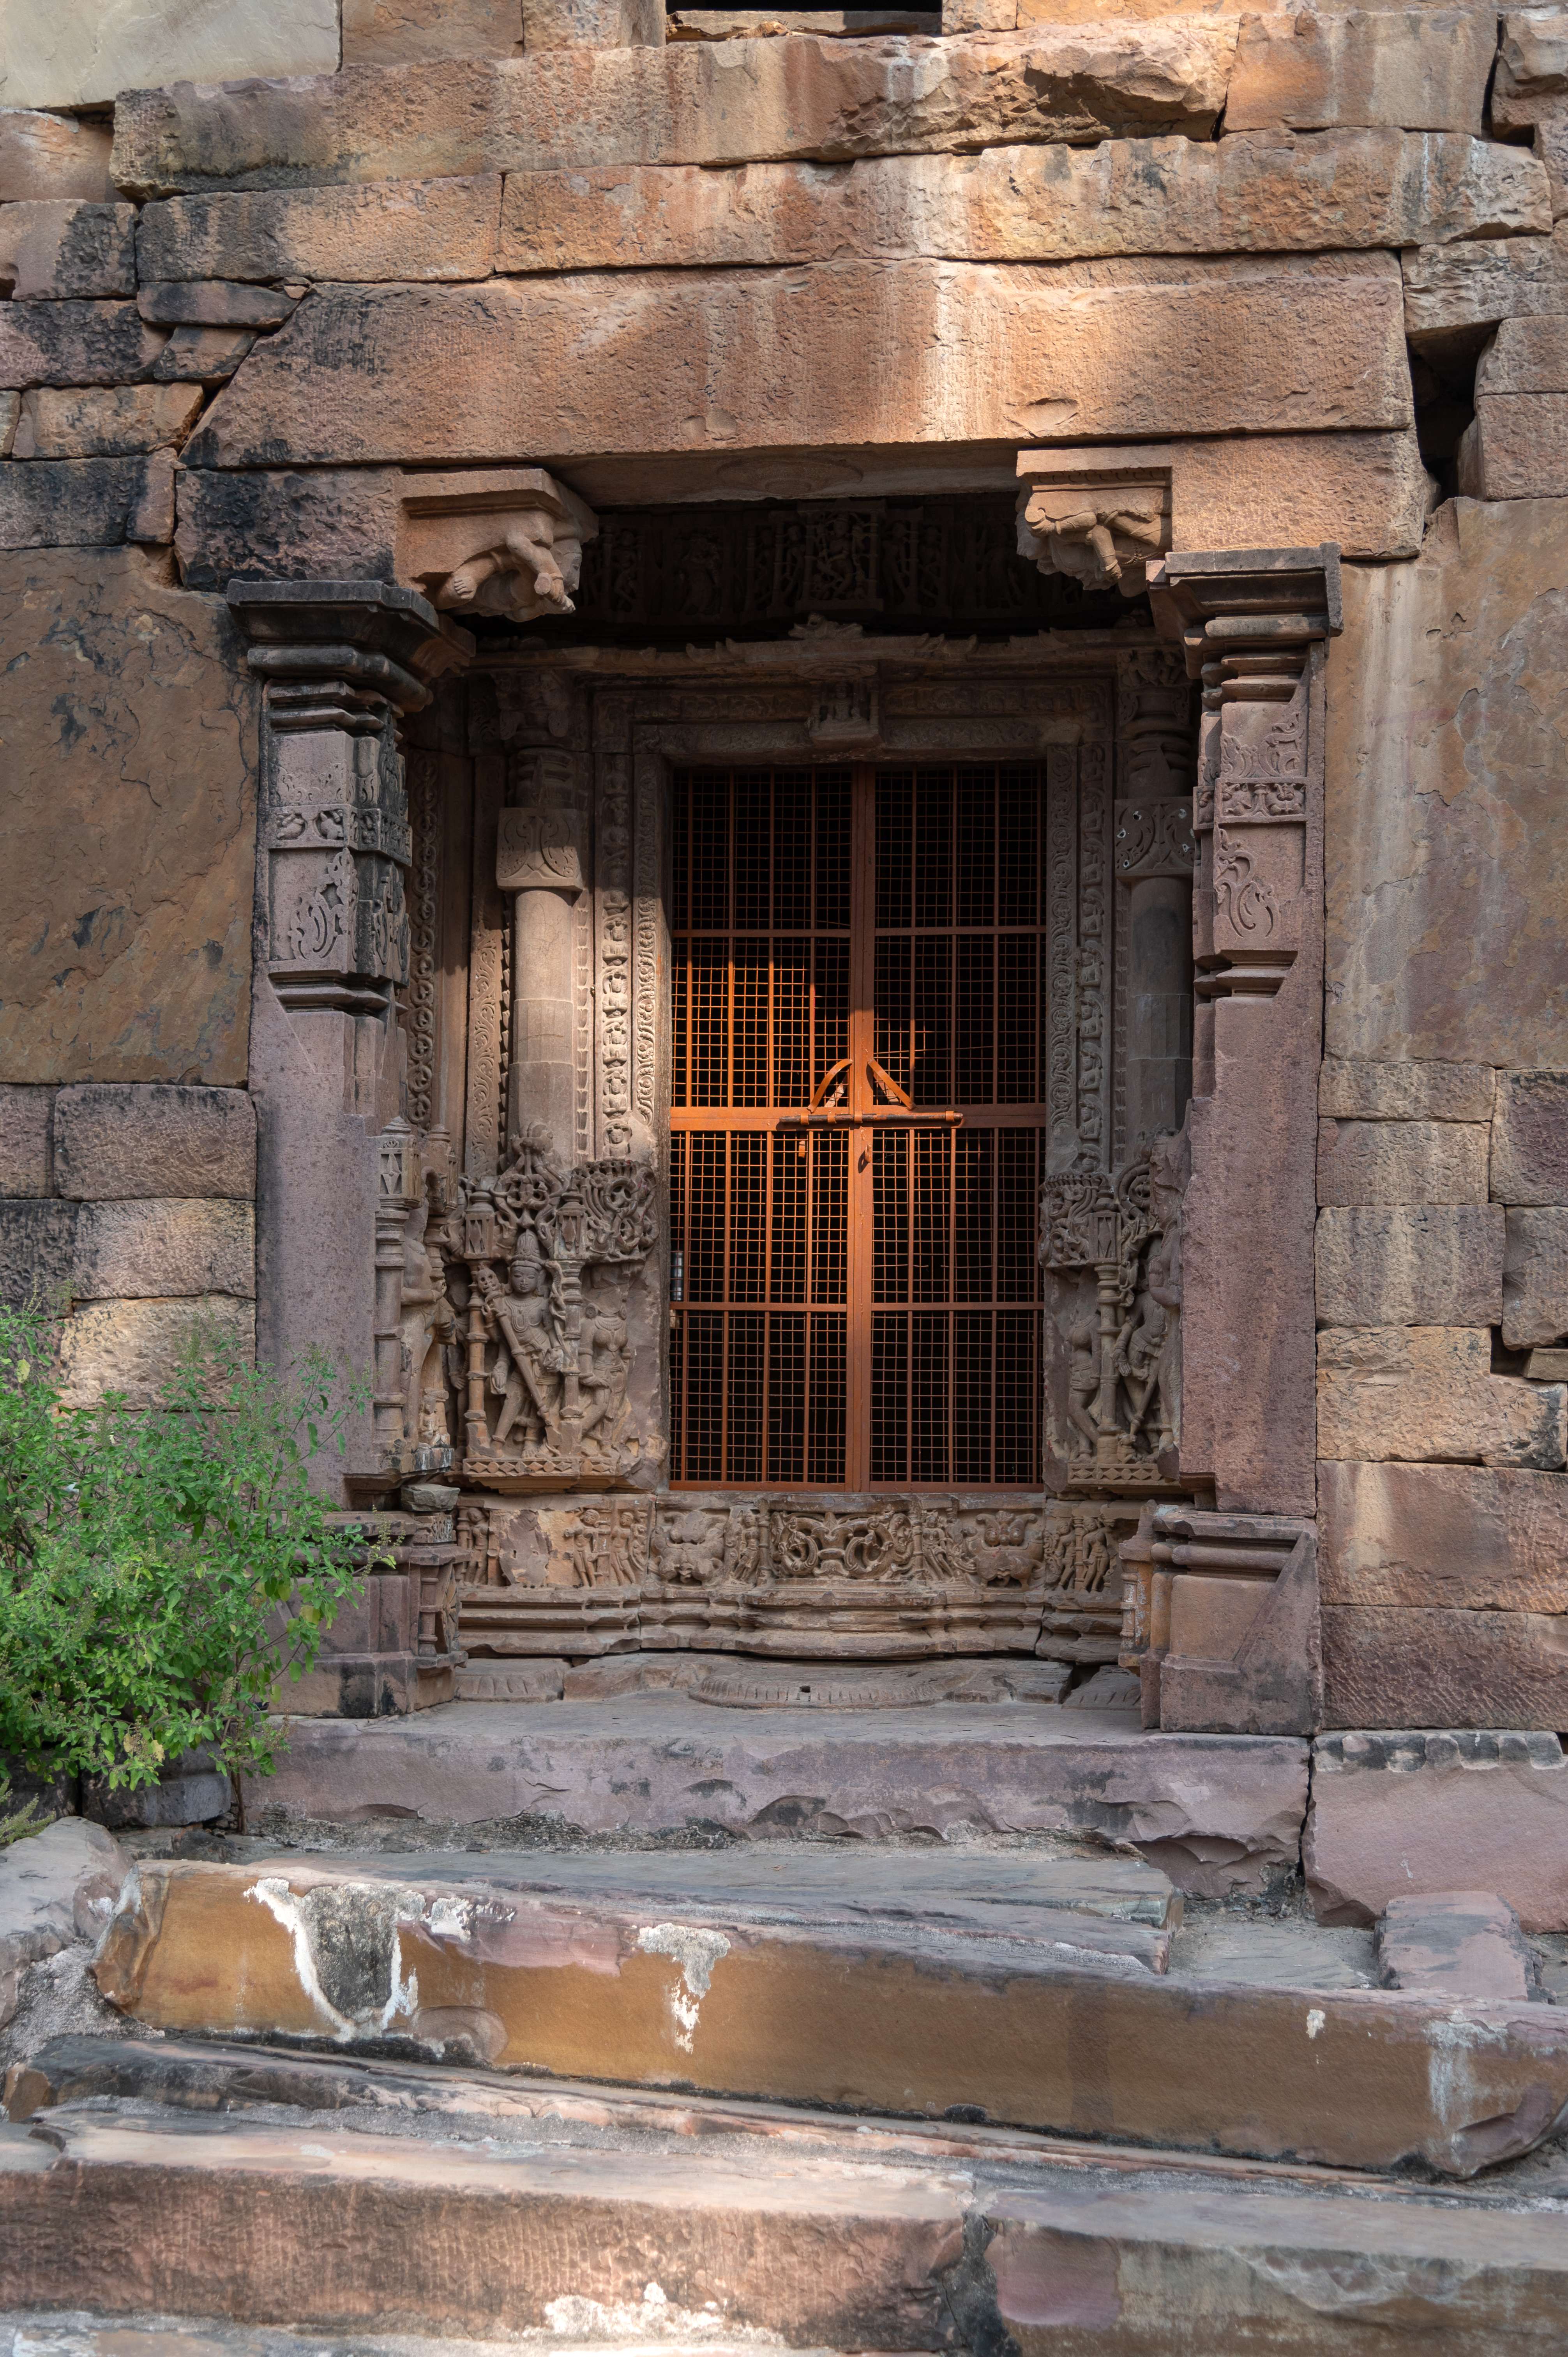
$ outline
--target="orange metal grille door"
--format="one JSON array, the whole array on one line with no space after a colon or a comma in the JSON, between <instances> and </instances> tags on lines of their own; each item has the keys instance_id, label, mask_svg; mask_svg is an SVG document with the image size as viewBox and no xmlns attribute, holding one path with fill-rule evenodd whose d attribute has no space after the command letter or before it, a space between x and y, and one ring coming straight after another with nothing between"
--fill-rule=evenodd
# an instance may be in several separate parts
<instances>
[{"instance_id":1,"label":"orange metal grille door","mask_svg":"<svg viewBox=\"0 0 1568 2357\"><path fill-rule=\"evenodd\" d=\"M671 1479L680 1485L872 1489L1039 1484L1036 1195L1044 1148L1043 770L1035 764L684 771L675 777L672 878L674 1103L671 1116Z\"/></svg>"}]
</instances>

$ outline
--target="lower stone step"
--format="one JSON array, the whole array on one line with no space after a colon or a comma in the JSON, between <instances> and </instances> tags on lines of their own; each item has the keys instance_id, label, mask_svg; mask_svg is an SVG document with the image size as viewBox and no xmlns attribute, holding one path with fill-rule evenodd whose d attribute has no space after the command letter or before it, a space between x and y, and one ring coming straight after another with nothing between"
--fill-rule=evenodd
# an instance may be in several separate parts
<instances>
[{"instance_id":1,"label":"lower stone step","mask_svg":"<svg viewBox=\"0 0 1568 2357\"><path fill-rule=\"evenodd\" d=\"M131 2016L163 2031L290 2039L615 2082L929 2116L949 2114L1174 2147L1389 2169L1412 2159L1460 2179L1535 2147L1568 2108L1568 2012L1528 2001L1466 2001L1424 1993L1188 1981L1158 1971L1176 1895L1143 1861L885 1852L880 1878L856 1846L836 1850L332 1859L284 1855L240 1865L148 1859L128 1878L94 1967L103 1996Z\"/></svg>"},{"instance_id":2,"label":"lower stone step","mask_svg":"<svg viewBox=\"0 0 1568 2357\"><path fill-rule=\"evenodd\" d=\"M208 2055L197 2113L100 2092L0 2130L0 2306L11 2313L85 2309L90 2319L214 2319L216 2344L242 2357L324 2357L319 2334L397 2334L549 2338L550 2344L721 2351L762 2341L799 2350L1019 2352L1026 2357L1369 2357L1442 2349L1444 2357L1494 2357L1500 2347L1556 2352L1568 2330L1568 2219L1558 2201L1520 2202L1233 2163L1169 2160L980 2130L757 2115L687 2103L661 2126L650 2101L526 2083L510 2098L519 2115L465 2112L475 2081L255 2052ZM329 2073L381 2082L404 2132L379 2133L369 2103L345 2119L309 2103ZM96 2337L58 2357L137 2357L133 2330ZM71 2075L46 2051L28 2091L13 2073L13 2105ZM104 2042L103 2073L135 2086L138 2049ZM267 2328L312 2329L308 2342L281 2344ZM154 2093L177 2092L167 2055Z\"/></svg>"}]
</instances>

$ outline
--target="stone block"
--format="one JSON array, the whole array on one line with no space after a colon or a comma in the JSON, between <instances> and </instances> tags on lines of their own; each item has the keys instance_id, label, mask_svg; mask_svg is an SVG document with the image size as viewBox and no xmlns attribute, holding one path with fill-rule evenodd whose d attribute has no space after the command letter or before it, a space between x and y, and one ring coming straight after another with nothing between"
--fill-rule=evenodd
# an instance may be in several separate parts
<instances>
[{"instance_id":1,"label":"stone block","mask_svg":"<svg viewBox=\"0 0 1568 2357\"><path fill-rule=\"evenodd\" d=\"M1479 1123L1491 1120L1496 1094L1496 1076L1490 1065L1431 1062L1379 1062L1361 1058L1326 1058L1319 1074L1318 1109L1322 1116L1339 1120Z\"/></svg>"},{"instance_id":2,"label":"stone block","mask_svg":"<svg viewBox=\"0 0 1568 2357\"><path fill-rule=\"evenodd\" d=\"M113 202L116 194L111 175L112 131L105 122L23 109L15 105L0 107L0 203L77 199L95 204Z\"/></svg>"},{"instance_id":3,"label":"stone block","mask_svg":"<svg viewBox=\"0 0 1568 2357\"><path fill-rule=\"evenodd\" d=\"M1308 252L1478 236L1482 222L1549 231L1550 208L1542 168L1523 153L1466 138L1378 132L1229 139L1208 146L1185 139L1106 141L1092 148L1012 146L972 156L920 155L860 160L846 170L812 164L756 164L728 173L692 167L604 167L574 172L512 173L507 178L496 267L506 272L806 263L851 254L893 260L929 255L976 261L1045 261L1122 253L1219 253L1234 248Z\"/></svg>"},{"instance_id":4,"label":"stone block","mask_svg":"<svg viewBox=\"0 0 1568 2357\"><path fill-rule=\"evenodd\" d=\"M32 1307L50 1314L68 1307L73 1289L76 1234L81 1206L57 1200L0 1200L0 1301L15 1307Z\"/></svg>"},{"instance_id":5,"label":"stone block","mask_svg":"<svg viewBox=\"0 0 1568 2357\"><path fill-rule=\"evenodd\" d=\"M67 1815L0 1852L0 1991L10 1975L86 1937L95 1941L113 1913L131 1860L110 1835L76 1815Z\"/></svg>"},{"instance_id":6,"label":"stone block","mask_svg":"<svg viewBox=\"0 0 1568 2357\"><path fill-rule=\"evenodd\" d=\"M1559 825L1562 713L1568 708L1568 510L1547 500L1484 507L1464 498L1440 509L1413 565L1344 570L1345 634L1335 645L1326 730L1326 1047L1329 1056L1391 1061L1476 1061L1510 1069L1568 1065L1568 974L1562 953L1562 910L1568 902L1568 836Z\"/></svg>"},{"instance_id":7,"label":"stone block","mask_svg":"<svg viewBox=\"0 0 1568 2357\"><path fill-rule=\"evenodd\" d=\"M664 0L522 0L523 43L530 57L553 49L585 48L600 49L631 46L662 48L666 35ZM816 29L808 23L802 29L811 32Z\"/></svg>"},{"instance_id":8,"label":"stone block","mask_svg":"<svg viewBox=\"0 0 1568 2357\"><path fill-rule=\"evenodd\" d=\"M15 391L0 392L0 457L9 457L12 452L16 434L20 418L21 396Z\"/></svg>"},{"instance_id":9,"label":"stone block","mask_svg":"<svg viewBox=\"0 0 1568 2357\"><path fill-rule=\"evenodd\" d=\"M1545 393L1561 395L1568 391L1568 318L1551 314L1503 319L1480 357L1476 374L1477 396Z\"/></svg>"},{"instance_id":10,"label":"stone block","mask_svg":"<svg viewBox=\"0 0 1568 2357\"><path fill-rule=\"evenodd\" d=\"M166 1762L155 1782L145 1787L111 1789L105 1777L84 1779L82 1792L83 1816L115 1831L188 1826L226 1816L233 1797L230 1778L207 1751L199 1749Z\"/></svg>"},{"instance_id":11,"label":"stone block","mask_svg":"<svg viewBox=\"0 0 1568 2357\"><path fill-rule=\"evenodd\" d=\"M63 1396L69 1405L86 1405L109 1390L124 1394L132 1408L154 1406L197 1340L209 1336L232 1343L244 1354L254 1355L255 1305L225 1295L167 1300L98 1301L81 1308L66 1323L61 1333L60 1367Z\"/></svg>"},{"instance_id":12,"label":"stone block","mask_svg":"<svg viewBox=\"0 0 1568 2357\"><path fill-rule=\"evenodd\" d=\"M0 206L0 283L8 283L12 300L115 297L135 294L135 210L132 206L47 199Z\"/></svg>"},{"instance_id":13,"label":"stone block","mask_svg":"<svg viewBox=\"0 0 1568 2357\"><path fill-rule=\"evenodd\" d=\"M1460 439L1456 469L1459 490L1467 497L1484 500L1556 500L1568 495L1568 394L1543 393L1484 397L1477 402L1475 419Z\"/></svg>"},{"instance_id":14,"label":"stone block","mask_svg":"<svg viewBox=\"0 0 1568 2357\"><path fill-rule=\"evenodd\" d=\"M201 392L193 386L142 386L72 391L37 389L23 395L13 452L17 458L66 459L132 456L182 442L201 409Z\"/></svg>"},{"instance_id":15,"label":"stone block","mask_svg":"<svg viewBox=\"0 0 1568 2357\"><path fill-rule=\"evenodd\" d=\"M247 1201L254 1196L255 1125L251 1101L242 1089L168 1085L117 1086L85 1083L66 1087L57 1097L55 1114L56 1185L61 1195L87 1202L172 1198Z\"/></svg>"},{"instance_id":16,"label":"stone block","mask_svg":"<svg viewBox=\"0 0 1568 2357\"><path fill-rule=\"evenodd\" d=\"M1500 1073L1492 1135L1491 1191L1493 1200L1511 1205L1568 1205L1568 1069L1529 1069Z\"/></svg>"},{"instance_id":17,"label":"stone block","mask_svg":"<svg viewBox=\"0 0 1568 2357\"><path fill-rule=\"evenodd\" d=\"M1568 226L1544 235L1480 239L1428 246L1403 254L1407 333L1418 350L1440 353L1456 337L1466 338L1473 351L1476 333L1508 318L1568 310Z\"/></svg>"},{"instance_id":18,"label":"stone block","mask_svg":"<svg viewBox=\"0 0 1568 2357\"><path fill-rule=\"evenodd\" d=\"M488 277L494 267L502 178L492 176L188 197L145 207L137 232L142 269L166 282L206 278L339 282L474 280Z\"/></svg>"},{"instance_id":19,"label":"stone block","mask_svg":"<svg viewBox=\"0 0 1568 2357\"><path fill-rule=\"evenodd\" d=\"M1481 7L1422 7L1256 15L1243 19L1226 107L1227 133L1282 127L1308 131L1369 124L1479 135L1484 130L1486 95L1496 50L1496 12Z\"/></svg>"},{"instance_id":20,"label":"stone block","mask_svg":"<svg viewBox=\"0 0 1568 2357\"><path fill-rule=\"evenodd\" d=\"M1504 1344L1514 1351L1556 1342L1568 1334L1568 1209L1558 1207L1524 1207L1507 1211L1501 1322Z\"/></svg>"},{"instance_id":21,"label":"stone block","mask_svg":"<svg viewBox=\"0 0 1568 2357\"><path fill-rule=\"evenodd\" d=\"M960 264L843 263L802 271L586 274L459 288L322 290L254 353L190 438L188 464L238 468L264 463L284 446L303 464L515 459L518 415L527 413L535 441L560 457L615 451L711 450L744 435L757 445L860 445L872 414L885 442L1052 440L1407 425L1411 411L1399 285L1387 276L1236 277L1222 264L1141 263L1145 283L1089 287L1045 273ZM591 336L595 365L585 371L578 358ZM1124 366L1129 348L1144 356L1137 371Z\"/></svg>"},{"instance_id":22,"label":"stone block","mask_svg":"<svg viewBox=\"0 0 1568 2357\"><path fill-rule=\"evenodd\" d=\"M960 152L1026 139L1032 144L1177 133L1207 139L1222 105L1236 40L1236 18L1165 18L1143 25L1112 22L929 45L899 38L848 42L806 38L543 53L531 59L349 69L328 81L278 87L258 82L228 92L220 112L188 84L127 92L116 109L115 178L136 199L222 187L289 187L630 164L727 164L768 160L852 161L854 156L931 149Z\"/></svg>"},{"instance_id":23,"label":"stone block","mask_svg":"<svg viewBox=\"0 0 1568 2357\"><path fill-rule=\"evenodd\" d=\"M78 1300L186 1297L220 1295L253 1299L255 1291L254 1214L250 1204L225 1200L145 1199L124 1201L92 1201L75 1206L81 1214L76 1230L72 1287Z\"/></svg>"},{"instance_id":24,"label":"stone block","mask_svg":"<svg viewBox=\"0 0 1568 2357\"><path fill-rule=\"evenodd\" d=\"M1534 1994L1534 1976L1515 1910L1492 1892L1456 1891L1392 1897L1380 1921L1376 1939L1382 1986L1436 1994L1446 1992L1477 1998L1530 1998Z\"/></svg>"},{"instance_id":25,"label":"stone block","mask_svg":"<svg viewBox=\"0 0 1568 2357\"><path fill-rule=\"evenodd\" d=\"M1503 1302L1504 1222L1496 1205L1327 1207L1319 1212L1315 1235L1317 1318L1327 1326L1490 1326L1499 1322Z\"/></svg>"},{"instance_id":26,"label":"stone block","mask_svg":"<svg viewBox=\"0 0 1568 2357\"><path fill-rule=\"evenodd\" d=\"M513 58L523 55L521 0L342 0L342 66L401 66L415 60Z\"/></svg>"},{"instance_id":27,"label":"stone block","mask_svg":"<svg viewBox=\"0 0 1568 2357\"><path fill-rule=\"evenodd\" d=\"M127 0L59 0L49 9L16 11L8 20L9 37L0 41L0 78L12 105L32 108L89 108L111 104L118 93L181 80L196 84L335 72L340 58L335 0L273 0L265 8L244 5L244 0L184 0L178 8L149 8Z\"/></svg>"},{"instance_id":28,"label":"stone block","mask_svg":"<svg viewBox=\"0 0 1568 2357\"><path fill-rule=\"evenodd\" d=\"M250 332L228 328L186 326L174 328L151 373L156 382L190 382L209 385L218 385L231 376L252 348L255 339Z\"/></svg>"},{"instance_id":29,"label":"stone block","mask_svg":"<svg viewBox=\"0 0 1568 2357\"><path fill-rule=\"evenodd\" d=\"M132 302L61 300L38 302L12 301L0 307L0 383L19 390L34 385L73 386L130 382L147 374L167 339L167 331L147 326Z\"/></svg>"},{"instance_id":30,"label":"stone block","mask_svg":"<svg viewBox=\"0 0 1568 2357\"><path fill-rule=\"evenodd\" d=\"M1317 1427L1319 1458L1363 1461L1450 1461L1549 1471L1564 1469L1568 1394L1562 1385L1541 1385L1489 1372L1491 1340L1489 1330L1435 1327L1326 1329L1318 1334Z\"/></svg>"},{"instance_id":31,"label":"stone block","mask_svg":"<svg viewBox=\"0 0 1568 2357\"><path fill-rule=\"evenodd\" d=\"M1489 1131L1482 1123L1324 1119L1319 1122L1317 1161L1317 1200L1324 1205L1453 1205L1486 1203Z\"/></svg>"},{"instance_id":32,"label":"stone block","mask_svg":"<svg viewBox=\"0 0 1568 2357\"><path fill-rule=\"evenodd\" d=\"M231 474L188 468L178 478L176 546L184 579L190 588L220 593L236 573L259 573L273 578L395 579L395 540L401 515L402 478L395 471L370 469Z\"/></svg>"},{"instance_id":33,"label":"stone block","mask_svg":"<svg viewBox=\"0 0 1568 2357\"><path fill-rule=\"evenodd\" d=\"M1568 1615L1426 1608L1390 1609L1325 1607L1322 1614L1325 1727L1555 1728L1568 1696Z\"/></svg>"},{"instance_id":34,"label":"stone block","mask_svg":"<svg viewBox=\"0 0 1568 2357\"><path fill-rule=\"evenodd\" d=\"M1568 1488L1555 1475L1463 1466L1326 1462L1319 1467L1319 1578L1323 1605L1394 1609L1434 1609L1530 1615L1568 1615Z\"/></svg>"},{"instance_id":35,"label":"stone block","mask_svg":"<svg viewBox=\"0 0 1568 2357\"><path fill-rule=\"evenodd\" d=\"M96 457L12 463L0 471L0 550L113 546L127 543L166 544L174 538L173 454L162 451L145 457Z\"/></svg>"},{"instance_id":36,"label":"stone block","mask_svg":"<svg viewBox=\"0 0 1568 2357\"><path fill-rule=\"evenodd\" d=\"M177 281L144 283L137 293L137 307L141 316L151 323L177 327L246 328L263 330L278 327L292 315L300 297L275 287L243 283Z\"/></svg>"},{"instance_id":37,"label":"stone block","mask_svg":"<svg viewBox=\"0 0 1568 2357\"><path fill-rule=\"evenodd\" d=\"M44 1198L53 1193L51 1134L54 1092L48 1088L0 1083L0 1198Z\"/></svg>"}]
</instances>

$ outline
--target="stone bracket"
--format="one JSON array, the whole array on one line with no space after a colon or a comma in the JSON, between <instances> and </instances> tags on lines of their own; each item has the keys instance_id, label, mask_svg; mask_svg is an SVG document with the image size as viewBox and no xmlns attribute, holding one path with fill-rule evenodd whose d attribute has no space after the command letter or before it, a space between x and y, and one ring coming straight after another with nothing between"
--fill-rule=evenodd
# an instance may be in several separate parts
<instances>
[{"instance_id":1,"label":"stone bracket","mask_svg":"<svg viewBox=\"0 0 1568 2357\"><path fill-rule=\"evenodd\" d=\"M598 535L598 522L586 503L542 468L527 467L407 477L396 551L399 578L419 587L442 611L493 615L517 622L575 611L572 594L579 585L583 545Z\"/></svg>"},{"instance_id":2,"label":"stone bracket","mask_svg":"<svg viewBox=\"0 0 1568 2357\"><path fill-rule=\"evenodd\" d=\"M1090 450L1032 451L1020 454L1017 469L1024 485L1017 500L1018 552L1044 575L1058 574L1076 579L1091 592L1114 587L1129 599L1144 594L1146 563L1172 545L1172 468L1169 463L1137 463L1138 453Z\"/></svg>"}]
</instances>

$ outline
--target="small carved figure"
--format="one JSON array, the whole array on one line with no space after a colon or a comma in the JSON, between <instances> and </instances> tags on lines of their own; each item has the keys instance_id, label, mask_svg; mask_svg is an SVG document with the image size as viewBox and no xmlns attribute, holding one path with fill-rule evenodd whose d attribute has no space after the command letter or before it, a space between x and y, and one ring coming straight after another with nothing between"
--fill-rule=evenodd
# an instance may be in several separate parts
<instances>
[{"instance_id":1,"label":"small carved figure","mask_svg":"<svg viewBox=\"0 0 1568 2357\"><path fill-rule=\"evenodd\" d=\"M1069 1421L1086 1446L1074 1453L1093 1453L1100 1435L1091 1409L1100 1388L1098 1325L1092 1317L1085 1317L1070 1322L1066 1336L1072 1356L1068 1381Z\"/></svg>"},{"instance_id":2,"label":"small carved figure","mask_svg":"<svg viewBox=\"0 0 1568 2357\"><path fill-rule=\"evenodd\" d=\"M510 1291L503 1291L492 1270L482 1264L478 1275L489 1329L500 1345L489 1380L490 1390L502 1401L492 1436L496 1446L503 1445L521 1414L527 1448L558 1437L562 1375L565 1364L555 1308L547 1293L537 1240L530 1230L520 1232L510 1270Z\"/></svg>"}]
</instances>

